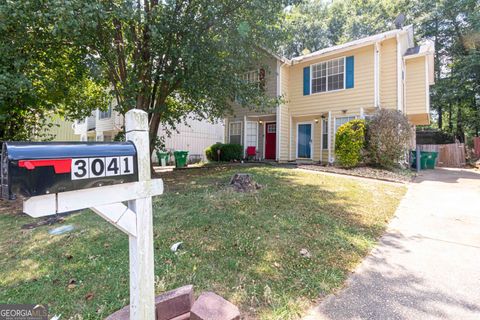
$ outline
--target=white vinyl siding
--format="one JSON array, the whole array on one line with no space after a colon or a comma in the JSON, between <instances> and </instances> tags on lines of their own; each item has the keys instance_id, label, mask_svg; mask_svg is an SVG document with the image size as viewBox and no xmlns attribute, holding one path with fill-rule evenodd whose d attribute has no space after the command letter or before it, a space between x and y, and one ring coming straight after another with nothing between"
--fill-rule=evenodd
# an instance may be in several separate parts
<instances>
[{"instance_id":1,"label":"white vinyl siding","mask_svg":"<svg viewBox=\"0 0 480 320\"><path fill-rule=\"evenodd\" d=\"M240 144L242 143L242 123L240 122L231 122L229 125L229 143Z\"/></svg>"},{"instance_id":2,"label":"white vinyl siding","mask_svg":"<svg viewBox=\"0 0 480 320\"><path fill-rule=\"evenodd\" d=\"M334 59L316 64L311 66L311 94L317 93L340 90L345 88L345 56L340 58Z\"/></svg>"}]
</instances>

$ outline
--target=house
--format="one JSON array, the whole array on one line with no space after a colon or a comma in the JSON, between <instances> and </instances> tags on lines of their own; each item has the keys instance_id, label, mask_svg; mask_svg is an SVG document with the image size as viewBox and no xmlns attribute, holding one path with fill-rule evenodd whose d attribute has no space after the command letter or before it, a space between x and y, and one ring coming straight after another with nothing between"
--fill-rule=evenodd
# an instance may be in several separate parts
<instances>
[{"instance_id":1,"label":"house","mask_svg":"<svg viewBox=\"0 0 480 320\"><path fill-rule=\"evenodd\" d=\"M191 157L200 160L206 160L204 150L209 146L213 144L224 140L224 130L222 122L212 123L208 121L195 119L193 116L188 116L186 122L178 124L175 131L171 132L170 136L167 135L167 130L162 127L159 128L158 135L164 138L165 147L167 151L182 150L188 151ZM73 133L78 136L80 141L113 141L117 135L123 131L124 121L124 117L114 109L114 105L112 102L107 111L95 110L92 115L80 121L76 121L73 125ZM153 161L157 161L156 155L153 155Z\"/></svg>"},{"instance_id":2,"label":"house","mask_svg":"<svg viewBox=\"0 0 480 320\"><path fill-rule=\"evenodd\" d=\"M241 143L245 149L250 146L256 146L258 158L282 161L317 161L330 163L334 161L334 142L336 130L344 123L356 118L365 118L379 108L395 109L405 114L413 125L428 125L430 120L429 86L433 84L433 60L434 48L432 43L428 41L419 46L414 45L413 26L408 26L310 53L290 60L272 55L263 62L262 69L249 72L248 81L259 81L263 69L267 70L264 79L265 90L271 97L282 97L282 103L275 108L261 112L251 111L232 101L233 114L225 118L225 142Z\"/></svg>"}]
</instances>

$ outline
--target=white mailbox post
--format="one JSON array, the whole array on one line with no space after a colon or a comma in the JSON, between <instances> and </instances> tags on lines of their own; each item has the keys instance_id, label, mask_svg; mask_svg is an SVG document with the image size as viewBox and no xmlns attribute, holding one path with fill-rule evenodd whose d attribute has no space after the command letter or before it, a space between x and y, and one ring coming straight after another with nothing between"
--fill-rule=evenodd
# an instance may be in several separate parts
<instances>
[{"instance_id":1,"label":"white mailbox post","mask_svg":"<svg viewBox=\"0 0 480 320\"><path fill-rule=\"evenodd\" d=\"M152 214L152 196L163 194L163 181L159 179L151 180L148 126L148 116L146 112L135 109L127 112L125 117L126 139L134 143L137 153L138 169L138 182L132 182L121 184L43 195L32 197L24 201L24 212L33 217L38 217L76 210L89 208L114 225L129 236L130 292L130 320L155 320L153 227ZM123 202L128 201L128 208Z\"/></svg>"}]
</instances>

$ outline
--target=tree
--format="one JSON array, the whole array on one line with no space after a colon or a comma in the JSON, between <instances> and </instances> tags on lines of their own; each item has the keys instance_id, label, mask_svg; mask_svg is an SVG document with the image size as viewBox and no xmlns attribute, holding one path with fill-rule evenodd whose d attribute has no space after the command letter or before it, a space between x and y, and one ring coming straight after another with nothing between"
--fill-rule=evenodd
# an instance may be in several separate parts
<instances>
[{"instance_id":1,"label":"tree","mask_svg":"<svg viewBox=\"0 0 480 320\"><path fill-rule=\"evenodd\" d=\"M53 25L53 21L43 11L42 5L38 2L13 2L5 1L0 4L0 140L27 140L35 138L45 138L44 129L50 125L50 116L55 113L60 113L72 119L88 115L96 108L106 105L108 101L101 81L94 80L92 76L81 51L56 41L49 32Z\"/></svg>"},{"instance_id":2,"label":"tree","mask_svg":"<svg viewBox=\"0 0 480 320\"><path fill-rule=\"evenodd\" d=\"M102 76L111 83L113 95L118 102L118 111L124 113L133 107L149 112L151 148L153 152L156 137L160 124L173 126L191 112L198 117L213 119L223 115L230 109L229 102L235 97L245 106L271 107L277 103L276 99L269 98L260 87L244 83L239 75L261 65L261 61L268 53L264 48L274 48L280 37L279 19L288 1L268 0L223 0L219 1L201 0L169 0L165 1L151 0L138 1L116 0L105 1L91 0L74 0L68 1L50 0L56 21L53 31L59 40L70 43L98 66Z\"/></svg>"}]
</instances>

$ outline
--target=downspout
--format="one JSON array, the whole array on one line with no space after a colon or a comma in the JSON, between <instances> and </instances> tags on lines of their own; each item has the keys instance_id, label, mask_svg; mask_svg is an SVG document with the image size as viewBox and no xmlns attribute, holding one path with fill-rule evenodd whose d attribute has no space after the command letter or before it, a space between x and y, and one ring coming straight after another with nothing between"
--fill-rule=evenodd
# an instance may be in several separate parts
<instances>
[{"instance_id":1,"label":"downspout","mask_svg":"<svg viewBox=\"0 0 480 320\"><path fill-rule=\"evenodd\" d=\"M401 56L402 58L401 50L400 35L398 32L396 36L397 46L397 110L401 112L403 112L403 104L402 85L402 61Z\"/></svg>"},{"instance_id":2,"label":"downspout","mask_svg":"<svg viewBox=\"0 0 480 320\"><path fill-rule=\"evenodd\" d=\"M380 53L379 42L375 42L374 47L374 107L376 108L380 108Z\"/></svg>"}]
</instances>

